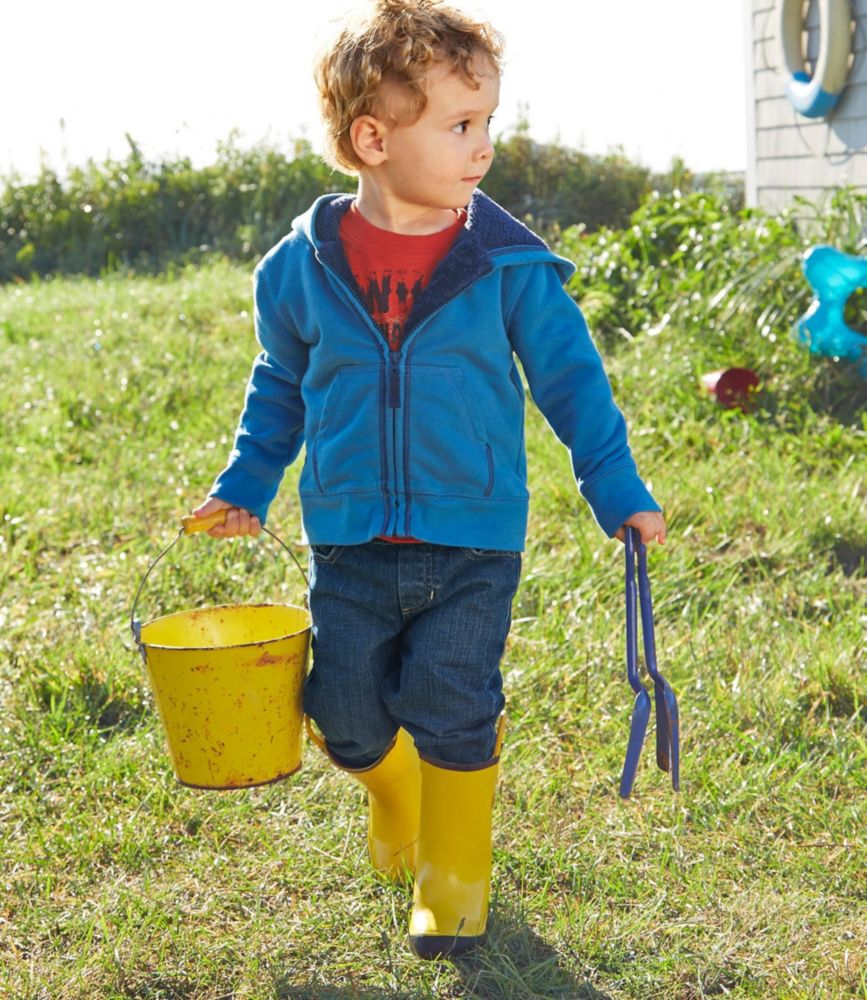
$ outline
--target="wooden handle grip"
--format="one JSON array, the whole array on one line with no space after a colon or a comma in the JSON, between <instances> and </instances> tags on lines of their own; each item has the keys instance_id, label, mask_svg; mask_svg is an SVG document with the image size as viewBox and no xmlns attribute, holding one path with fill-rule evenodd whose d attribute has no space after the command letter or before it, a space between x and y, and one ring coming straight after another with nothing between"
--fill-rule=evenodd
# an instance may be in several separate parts
<instances>
[{"instance_id":1,"label":"wooden handle grip","mask_svg":"<svg viewBox=\"0 0 867 1000\"><path fill-rule=\"evenodd\" d=\"M215 526L224 524L226 519L226 515L231 508L222 508L205 517L198 517L195 515L189 515L182 518L181 523L185 534L189 534L206 531Z\"/></svg>"}]
</instances>

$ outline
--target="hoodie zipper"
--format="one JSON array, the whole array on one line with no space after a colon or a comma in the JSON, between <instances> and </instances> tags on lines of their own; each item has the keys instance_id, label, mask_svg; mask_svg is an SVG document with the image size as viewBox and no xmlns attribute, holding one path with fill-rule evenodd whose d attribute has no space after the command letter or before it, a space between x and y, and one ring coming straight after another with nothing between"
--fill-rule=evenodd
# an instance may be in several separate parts
<instances>
[{"instance_id":1,"label":"hoodie zipper","mask_svg":"<svg viewBox=\"0 0 867 1000\"><path fill-rule=\"evenodd\" d=\"M398 410L401 405L400 380L400 364L401 352L389 350L387 405L391 412L392 430L392 464L394 471L394 534L399 534L400 508L400 495L398 477L399 467L397 449ZM403 485L406 490L406 478Z\"/></svg>"}]
</instances>

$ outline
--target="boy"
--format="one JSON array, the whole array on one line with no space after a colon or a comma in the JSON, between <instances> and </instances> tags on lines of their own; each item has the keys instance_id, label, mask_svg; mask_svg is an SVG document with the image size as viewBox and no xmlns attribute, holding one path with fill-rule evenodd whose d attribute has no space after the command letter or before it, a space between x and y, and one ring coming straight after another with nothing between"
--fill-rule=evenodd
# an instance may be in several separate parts
<instances>
[{"instance_id":1,"label":"boy","mask_svg":"<svg viewBox=\"0 0 867 1000\"><path fill-rule=\"evenodd\" d=\"M637 474L626 440L625 426L580 312L561 285L575 269L477 189L493 161L489 124L498 102L501 44L492 28L434 0L376 0L364 19L346 27L315 69L333 163L359 175L357 196L322 196L255 269L255 324L262 350L254 364L231 458L197 515L228 508L226 524L209 532L216 537L258 534L286 466L307 446L299 487L311 552L310 605L313 621L313 663L305 691L305 710L323 735L310 734L336 764L368 788L370 858L382 872L415 871L410 945L422 957L457 955L479 943L485 931L491 867L491 813L498 768L504 702L500 669L525 536L528 500L523 432L524 392L515 357L520 360L534 399L568 449L583 494L604 532L622 539L626 524L637 526L645 543L666 538L664 517Z\"/></svg>"}]
</instances>

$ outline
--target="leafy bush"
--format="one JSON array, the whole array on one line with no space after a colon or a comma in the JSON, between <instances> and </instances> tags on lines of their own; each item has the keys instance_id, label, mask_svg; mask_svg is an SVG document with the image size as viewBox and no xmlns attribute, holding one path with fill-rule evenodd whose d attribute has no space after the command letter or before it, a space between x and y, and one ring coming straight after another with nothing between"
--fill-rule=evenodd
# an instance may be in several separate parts
<instances>
[{"instance_id":1,"label":"leafy bush","mask_svg":"<svg viewBox=\"0 0 867 1000\"><path fill-rule=\"evenodd\" d=\"M89 161L84 168L73 168L63 183L54 170L44 166L37 180L28 184L8 183L0 194L0 281L59 272L95 274L122 266L147 271L159 270L170 261L194 261L211 252L242 260L261 255L287 231L292 219L323 192L345 189L347 179L333 173L305 141L296 142L291 158L262 144L247 150L238 149L232 137L219 147L215 164L195 169L189 159L158 163L149 163L129 136L130 152L125 160Z\"/></svg>"},{"instance_id":2,"label":"leafy bush","mask_svg":"<svg viewBox=\"0 0 867 1000\"><path fill-rule=\"evenodd\" d=\"M72 168L64 179L45 164L35 182L23 183L12 176L0 190L0 282L56 273L98 274L117 269L157 272L170 263L196 262L211 253L237 260L255 260L287 232L293 218L322 193L354 189L355 179L331 171L305 140L296 141L289 156L263 143L241 150L233 133L219 148L215 164L196 169L189 159L150 163L130 136L128 157ZM526 219L552 239L562 228L579 222L587 230L624 225L653 185L663 191L675 181L698 183L678 160L668 176L655 177L617 152L598 158L553 143L541 144L530 139L528 123L522 122L514 134L497 139L494 166L485 183L485 190L518 218Z\"/></svg>"},{"instance_id":3,"label":"leafy bush","mask_svg":"<svg viewBox=\"0 0 867 1000\"><path fill-rule=\"evenodd\" d=\"M804 250L817 243L830 243L849 253L861 253L867 245L867 194L838 189L826 204L814 205L799 198L789 210L775 217L757 209L734 210L724 194L671 192L667 197L654 192L632 216L628 227L620 231L604 228L591 234L576 226L562 233L556 249L578 266L569 286L601 345L610 350L637 337L648 338L648 349L661 352L657 386L667 392L666 371L687 369L693 374L734 366L754 368L766 382L774 378L774 399L828 391L828 379L836 383L841 417L864 405L864 379L828 364L810 364L808 353L795 346L788 332L806 309L813 294L800 269ZM846 318L856 328L863 322L862 296L852 296Z\"/></svg>"},{"instance_id":4,"label":"leafy bush","mask_svg":"<svg viewBox=\"0 0 867 1000\"><path fill-rule=\"evenodd\" d=\"M600 158L554 143L538 143L530 137L528 124L522 120L513 135L499 139L495 145L495 155L492 167L484 182L484 191L516 217L528 220L543 233L580 223L591 231L603 226L615 228L626 224L631 214L651 190L651 175L648 169L631 162L622 153L614 152Z\"/></svg>"}]
</instances>

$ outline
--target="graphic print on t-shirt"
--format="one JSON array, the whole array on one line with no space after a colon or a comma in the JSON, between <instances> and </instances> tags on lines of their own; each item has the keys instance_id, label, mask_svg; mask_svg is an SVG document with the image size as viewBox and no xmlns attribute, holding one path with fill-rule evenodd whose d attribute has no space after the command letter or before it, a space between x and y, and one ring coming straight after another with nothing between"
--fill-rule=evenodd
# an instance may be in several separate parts
<instances>
[{"instance_id":1,"label":"graphic print on t-shirt","mask_svg":"<svg viewBox=\"0 0 867 1000\"><path fill-rule=\"evenodd\" d=\"M425 285L425 274L418 270L397 270L378 269L366 275L355 274L365 305L373 320L385 337L391 350L400 350L406 322L416 298Z\"/></svg>"}]
</instances>

